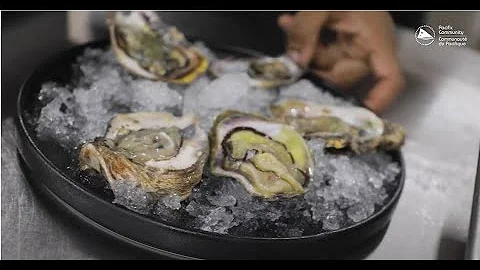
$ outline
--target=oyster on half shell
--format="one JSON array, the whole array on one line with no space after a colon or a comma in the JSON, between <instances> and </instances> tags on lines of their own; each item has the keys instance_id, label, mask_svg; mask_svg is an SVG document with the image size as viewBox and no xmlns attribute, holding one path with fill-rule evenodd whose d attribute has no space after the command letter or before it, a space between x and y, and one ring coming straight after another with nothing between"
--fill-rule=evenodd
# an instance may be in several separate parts
<instances>
[{"instance_id":1,"label":"oyster on half shell","mask_svg":"<svg viewBox=\"0 0 480 270\"><path fill-rule=\"evenodd\" d=\"M313 162L311 154L302 136L291 127L282 123L274 122L262 117L237 111L225 111L217 117L212 128L210 167L213 174L219 176L225 176L234 178L244 185L247 190L254 195L273 199L280 196L287 197L303 194L308 183L312 176Z\"/></svg>"},{"instance_id":2,"label":"oyster on half shell","mask_svg":"<svg viewBox=\"0 0 480 270\"><path fill-rule=\"evenodd\" d=\"M175 195L185 199L190 195L193 187L201 181L204 166L208 156L208 137L205 131L200 128L195 116L191 114L180 117L176 117L166 112L141 112L128 114L120 114L113 118L107 133L104 138L98 138L94 141L82 145L80 153L80 170L92 169L102 174L111 185L120 182L126 182L136 185L146 193L158 197L169 195Z\"/></svg>"},{"instance_id":3,"label":"oyster on half shell","mask_svg":"<svg viewBox=\"0 0 480 270\"><path fill-rule=\"evenodd\" d=\"M205 56L193 47L189 43L184 36L177 28L168 26L162 22L158 15L152 11L118 11L120 12L111 12L107 21L110 37L111 45L120 64L134 74L153 80L159 80L173 83L184 84L189 84L208 69L208 61Z\"/></svg>"},{"instance_id":4,"label":"oyster on half shell","mask_svg":"<svg viewBox=\"0 0 480 270\"><path fill-rule=\"evenodd\" d=\"M212 74L218 77L224 74L231 73L248 73L250 80L251 87L264 88L269 89L293 83L299 79L303 74L303 70L287 56L280 56L278 57L260 57L249 59L224 59L218 60L212 63L209 70Z\"/></svg>"},{"instance_id":5,"label":"oyster on half shell","mask_svg":"<svg viewBox=\"0 0 480 270\"><path fill-rule=\"evenodd\" d=\"M314 137L319 137L326 140L326 147L331 148L340 149L348 147L357 153L373 151L379 148L386 150L391 150L400 148L403 144L405 139L405 130L398 124L390 122L381 118L366 108L354 106L337 106L323 105L296 99L285 99L270 106L271 112L275 119L279 120L292 126L305 137L309 138Z\"/></svg>"}]
</instances>

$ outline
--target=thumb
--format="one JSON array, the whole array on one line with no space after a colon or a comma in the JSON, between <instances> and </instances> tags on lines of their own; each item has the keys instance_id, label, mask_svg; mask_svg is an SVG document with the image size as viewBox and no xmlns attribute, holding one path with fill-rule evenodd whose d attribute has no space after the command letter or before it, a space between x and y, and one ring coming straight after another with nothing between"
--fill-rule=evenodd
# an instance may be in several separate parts
<instances>
[{"instance_id":1,"label":"thumb","mask_svg":"<svg viewBox=\"0 0 480 270\"><path fill-rule=\"evenodd\" d=\"M321 28L326 20L327 16L327 12L298 12L293 18L285 17L279 19L279 23L287 34L287 52L295 62L302 66L308 66L313 56L319 41L319 36Z\"/></svg>"},{"instance_id":2,"label":"thumb","mask_svg":"<svg viewBox=\"0 0 480 270\"><path fill-rule=\"evenodd\" d=\"M295 16L288 14L283 14L278 17L277 22L278 26L284 31L288 33L289 29L293 26Z\"/></svg>"}]
</instances>

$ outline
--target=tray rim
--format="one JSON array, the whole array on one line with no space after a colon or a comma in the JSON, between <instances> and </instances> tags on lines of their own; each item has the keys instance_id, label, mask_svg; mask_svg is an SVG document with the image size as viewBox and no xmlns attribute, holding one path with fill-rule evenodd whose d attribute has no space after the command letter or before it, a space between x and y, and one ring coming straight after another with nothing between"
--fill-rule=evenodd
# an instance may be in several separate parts
<instances>
[{"instance_id":1,"label":"tray rim","mask_svg":"<svg viewBox=\"0 0 480 270\"><path fill-rule=\"evenodd\" d=\"M60 210L66 211L68 215L70 215L82 222L83 222L94 229L104 233L112 239L119 241L124 242L137 248L139 248L147 252L156 253L165 256L169 258L187 260L198 260L198 258L186 255L179 254L175 252L169 251L152 246L130 238L119 233L97 222L72 206L63 200L43 183L33 181L31 176L27 173L31 173L30 169L26 174L26 180L45 196L58 207L64 207ZM29 169L23 156L19 152L17 157L21 167L25 166Z\"/></svg>"},{"instance_id":2,"label":"tray rim","mask_svg":"<svg viewBox=\"0 0 480 270\"><path fill-rule=\"evenodd\" d=\"M92 196L96 199L116 206L118 210L143 221L154 223L159 226L182 233L189 235L200 236L209 238L214 237L220 240L235 241L274 242L283 241L310 241L317 240L341 233L363 226L367 225L381 217L388 208L395 207L402 194L404 188L406 171L404 158L401 150L392 151L397 155L401 170L399 176L398 185L389 202L382 206L380 210L363 220L343 228L337 230L302 236L292 237L259 237L222 234L213 232L209 232L198 229L187 229L176 226L164 221L157 220L114 204L78 184L75 180L66 175L64 171L53 163L39 147L35 140L37 140L28 130L26 126L26 121L22 104L24 98L27 94L27 87L32 79L37 76L44 67L59 61L69 54L76 50L82 51L88 48L97 48L102 46L107 40L95 40L90 42L72 46L54 55L43 62L36 68L33 71L23 83L18 94L16 103L17 109L17 127L26 137L28 142L45 164L58 174L64 180L68 182L77 189ZM202 41L206 45L213 48L223 50L237 51L243 54L258 55L266 55L257 51L245 48L227 45L215 45ZM340 92L327 85L321 85L338 95L343 96ZM63 200L61 201L69 206L74 208ZM360 102L361 107L365 105ZM117 233L109 228L108 230ZM394 209L391 210L393 215ZM132 239L125 237L131 241ZM89 218L89 220L95 221Z\"/></svg>"}]
</instances>

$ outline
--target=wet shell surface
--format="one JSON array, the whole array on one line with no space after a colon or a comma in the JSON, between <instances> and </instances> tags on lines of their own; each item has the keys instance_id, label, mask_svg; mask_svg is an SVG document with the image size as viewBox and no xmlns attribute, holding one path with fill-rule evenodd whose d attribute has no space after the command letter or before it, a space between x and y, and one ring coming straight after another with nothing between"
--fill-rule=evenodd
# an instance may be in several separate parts
<instances>
[{"instance_id":1,"label":"wet shell surface","mask_svg":"<svg viewBox=\"0 0 480 270\"><path fill-rule=\"evenodd\" d=\"M286 123L292 126L305 137L310 138L315 137L319 137L325 140L327 148L343 149L348 147L356 153L374 151L380 148L386 150L399 149L403 144L405 140L405 130L398 124L390 122L381 118L366 108L353 106L340 106L324 105L306 101L293 99L284 99L270 106L271 113L276 120Z\"/></svg>"},{"instance_id":2,"label":"wet shell surface","mask_svg":"<svg viewBox=\"0 0 480 270\"><path fill-rule=\"evenodd\" d=\"M127 182L137 185L145 192L159 197L169 195L175 195L185 199L191 194L192 188L200 182L202 178L203 169L208 157L208 137L205 131L200 128L194 115L186 115L182 117L177 117L165 112L141 112L128 114L119 114L110 122L110 126L105 137L86 143L81 147L80 156L81 170L92 169L102 174L111 185L120 182Z\"/></svg>"},{"instance_id":3,"label":"wet shell surface","mask_svg":"<svg viewBox=\"0 0 480 270\"><path fill-rule=\"evenodd\" d=\"M111 13L107 21L111 45L120 64L134 74L153 80L157 80L180 84L189 84L206 71L209 64L207 58L189 44L182 33L176 27L171 27L162 22L160 18L155 12L149 11L126 11Z\"/></svg>"},{"instance_id":4,"label":"wet shell surface","mask_svg":"<svg viewBox=\"0 0 480 270\"><path fill-rule=\"evenodd\" d=\"M211 170L214 175L231 177L242 183L247 190L254 195L265 198L290 197L305 193L305 189L313 174L313 160L305 142L301 135L288 125L271 121L260 116L236 111L225 111L217 117L212 130L210 164Z\"/></svg>"},{"instance_id":5,"label":"wet shell surface","mask_svg":"<svg viewBox=\"0 0 480 270\"><path fill-rule=\"evenodd\" d=\"M230 73L247 73L250 79L250 83L252 87L269 89L293 83L299 79L303 74L303 70L289 58L285 56L281 56L277 57L261 57L250 59L224 59L215 61L210 68L210 72L217 77Z\"/></svg>"}]
</instances>

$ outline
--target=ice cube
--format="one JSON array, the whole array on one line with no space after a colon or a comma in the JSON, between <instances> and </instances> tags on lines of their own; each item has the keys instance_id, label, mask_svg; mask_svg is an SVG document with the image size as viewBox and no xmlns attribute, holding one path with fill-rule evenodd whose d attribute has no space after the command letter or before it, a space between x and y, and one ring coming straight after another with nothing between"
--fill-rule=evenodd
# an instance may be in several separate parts
<instances>
[{"instance_id":1,"label":"ice cube","mask_svg":"<svg viewBox=\"0 0 480 270\"><path fill-rule=\"evenodd\" d=\"M198 112L197 108L201 107L199 103L198 102L197 97L200 95L201 91L211 83L211 80L206 76L201 76L196 80L189 85L183 92L183 103L184 113L193 112Z\"/></svg>"},{"instance_id":2,"label":"ice cube","mask_svg":"<svg viewBox=\"0 0 480 270\"><path fill-rule=\"evenodd\" d=\"M174 195L169 195L162 198L162 200L163 204L167 207L174 210L177 210L181 208L181 203L182 199L180 196Z\"/></svg>"},{"instance_id":3,"label":"ice cube","mask_svg":"<svg viewBox=\"0 0 480 270\"><path fill-rule=\"evenodd\" d=\"M155 201L150 195L141 188L138 184L131 181L115 181L117 182L110 183L110 185L115 197L113 203L121 205L136 212L147 214L151 211Z\"/></svg>"},{"instance_id":4,"label":"ice cube","mask_svg":"<svg viewBox=\"0 0 480 270\"><path fill-rule=\"evenodd\" d=\"M375 209L374 204L369 202L370 201L364 201L366 202L359 203L349 207L347 211L347 216L355 222L359 222L365 219L371 215L372 215Z\"/></svg>"},{"instance_id":5,"label":"ice cube","mask_svg":"<svg viewBox=\"0 0 480 270\"><path fill-rule=\"evenodd\" d=\"M204 80L199 81L196 85L206 85L202 88L196 86L186 90L184 112L191 112L195 113L199 116L201 128L210 129L214 119L221 111L229 109L237 108L241 98L247 94L248 90L248 81L245 76L238 74L228 74L208 83Z\"/></svg>"},{"instance_id":6,"label":"ice cube","mask_svg":"<svg viewBox=\"0 0 480 270\"><path fill-rule=\"evenodd\" d=\"M199 95L197 96L197 100L198 104L204 107L209 108L234 108L238 101L248 93L249 87L248 75L239 73L237 74L228 74L224 75L213 81L200 91Z\"/></svg>"},{"instance_id":7,"label":"ice cube","mask_svg":"<svg viewBox=\"0 0 480 270\"><path fill-rule=\"evenodd\" d=\"M163 82L155 82L148 80L141 79L131 82L132 100L132 105L131 110L135 112L142 111L148 111L152 112L157 111L161 111L165 110L170 112L179 111L181 110L182 102L182 96L178 92L173 90L169 88L167 83Z\"/></svg>"},{"instance_id":8,"label":"ice cube","mask_svg":"<svg viewBox=\"0 0 480 270\"><path fill-rule=\"evenodd\" d=\"M302 236L303 233L303 229L301 228L290 228L289 230L288 228L287 236L290 237L297 237Z\"/></svg>"},{"instance_id":9,"label":"ice cube","mask_svg":"<svg viewBox=\"0 0 480 270\"><path fill-rule=\"evenodd\" d=\"M236 198L231 195L225 195L219 194L221 195L209 196L207 197L208 201L213 205L218 206L234 206L236 203Z\"/></svg>"},{"instance_id":10,"label":"ice cube","mask_svg":"<svg viewBox=\"0 0 480 270\"><path fill-rule=\"evenodd\" d=\"M73 95L65 88L58 88L51 84L46 84L42 86L43 97L54 98L41 109L36 129L39 137L43 139L53 139L58 141L62 145L68 147L73 147L78 141L75 134L79 132L80 124L83 119L77 119L74 114L75 105L73 102Z\"/></svg>"},{"instance_id":11,"label":"ice cube","mask_svg":"<svg viewBox=\"0 0 480 270\"><path fill-rule=\"evenodd\" d=\"M321 104L332 105L339 105L352 106L352 103L344 100L344 99L334 97L333 95L316 86L310 81L306 79L302 79L297 82L287 86L285 86L280 89L280 98L283 99L299 99L317 103Z\"/></svg>"},{"instance_id":12,"label":"ice cube","mask_svg":"<svg viewBox=\"0 0 480 270\"><path fill-rule=\"evenodd\" d=\"M205 207L196 201L194 200L193 200L187 205L186 210L190 215L194 217L198 217L204 215L205 215Z\"/></svg>"},{"instance_id":13,"label":"ice cube","mask_svg":"<svg viewBox=\"0 0 480 270\"><path fill-rule=\"evenodd\" d=\"M323 229L330 231L333 230L337 230L341 228L344 219L344 215L343 212L336 209L333 209L327 214L325 219L323 221Z\"/></svg>"},{"instance_id":14,"label":"ice cube","mask_svg":"<svg viewBox=\"0 0 480 270\"><path fill-rule=\"evenodd\" d=\"M227 212L224 207L218 207L211 210L207 216L203 217L203 224L201 228L203 230L208 231L225 234L229 228L230 229L233 225L232 222L234 218L232 214Z\"/></svg>"},{"instance_id":15,"label":"ice cube","mask_svg":"<svg viewBox=\"0 0 480 270\"><path fill-rule=\"evenodd\" d=\"M267 115L269 111L269 105L277 98L278 92L275 90L270 90L259 88L249 88L247 94L240 99L238 103L235 107L243 111L247 112Z\"/></svg>"},{"instance_id":16,"label":"ice cube","mask_svg":"<svg viewBox=\"0 0 480 270\"><path fill-rule=\"evenodd\" d=\"M269 220L271 221L275 221L279 219L282 215L282 211L281 211L278 209L271 209L271 210L265 213L265 217Z\"/></svg>"}]
</instances>

